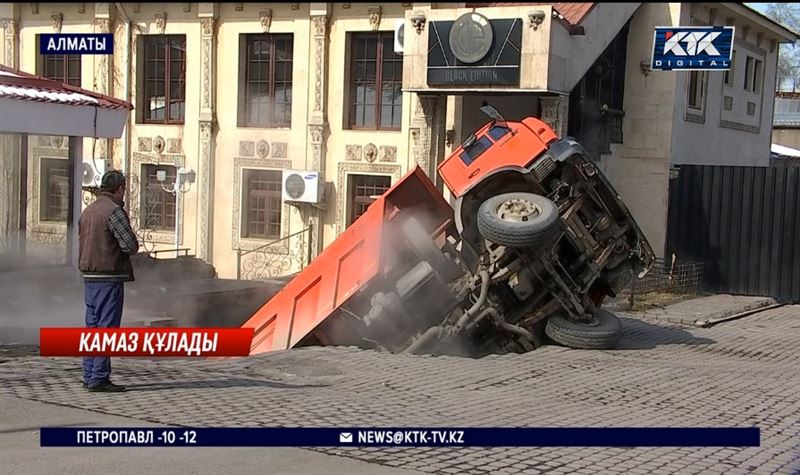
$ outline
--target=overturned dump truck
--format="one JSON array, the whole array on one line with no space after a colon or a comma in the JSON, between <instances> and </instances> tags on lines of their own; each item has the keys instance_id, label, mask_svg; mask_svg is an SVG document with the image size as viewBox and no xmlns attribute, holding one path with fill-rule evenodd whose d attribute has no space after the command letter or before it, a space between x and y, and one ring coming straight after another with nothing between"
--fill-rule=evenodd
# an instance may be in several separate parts
<instances>
[{"instance_id":1,"label":"overturned dump truck","mask_svg":"<svg viewBox=\"0 0 800 475\"><path fill-rule=\"evenodd\" d=\"M612 348L622 333L620 319L600 306L607 296L615 296L634 276L642 277L653 264L655 254L616 191L574 139L559 139L548 125L532 117L519 122L505 121L492 107L481 108L492 119L439 165L438 172L455 199L451 208L420 168L412 170L373 203L366 212L243 325L255 329L251 354L309 345L354 345L394 352L449 354L478 357L491 353L526 352L550 342L576 348Z\"/></svg>"}]
</instances>

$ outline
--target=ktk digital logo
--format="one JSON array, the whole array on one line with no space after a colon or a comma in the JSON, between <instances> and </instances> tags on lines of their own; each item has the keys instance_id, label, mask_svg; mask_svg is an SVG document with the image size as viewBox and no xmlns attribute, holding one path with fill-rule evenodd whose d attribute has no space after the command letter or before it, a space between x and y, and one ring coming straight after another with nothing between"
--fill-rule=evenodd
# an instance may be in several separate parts
<instances>
[{"instance_id":1,"label":"ktk digital logo","mask_svg":"<svg viewBox=\"0 0 800 475\"><path fill-rule=\"evenodd\" d=\"M734 27L724 26L712 27L655 27L651 70L729 70L730 66L734 33Z\"/></svg>"}]
</instances>

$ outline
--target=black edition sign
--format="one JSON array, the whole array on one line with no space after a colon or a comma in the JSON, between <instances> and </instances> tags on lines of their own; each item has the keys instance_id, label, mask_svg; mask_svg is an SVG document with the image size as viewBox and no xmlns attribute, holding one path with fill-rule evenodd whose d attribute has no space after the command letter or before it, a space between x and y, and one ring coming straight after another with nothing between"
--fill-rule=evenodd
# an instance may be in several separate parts
<instances>
[{"instance_id":1,"label":"black edition sign","mask_svg":"<svg viewBox=\"0 0 800 475\"><path fill-rule=\"evenodd\" d=\"M427 85L446 85L450 86L469 85L519 85L520 53L521 49L522 19L511 19L489 20L479 14L466 14L455 21L443 21L431 22L429 29L429 46L427 76ZM467 63L464 59L471 61Z\"/></svg>"}]
</instances>

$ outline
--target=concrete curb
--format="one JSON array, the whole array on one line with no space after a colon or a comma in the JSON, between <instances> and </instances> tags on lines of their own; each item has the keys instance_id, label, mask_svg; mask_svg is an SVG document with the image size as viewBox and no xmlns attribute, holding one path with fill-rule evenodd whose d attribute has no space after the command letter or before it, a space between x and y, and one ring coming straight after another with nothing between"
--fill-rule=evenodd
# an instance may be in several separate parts
<instances>
[{"instance_id":1,"label":"concrete curb","mask_svg":"<svg viewBox=\"0 0 800 475\"><path fill-rule=\"evenodd\" d=\"M751 302L743 303L720 310L716 312L705 314L693 319L688 323L694 325L698 319L709 320L713 320L726 317L740 313L751 311L766 307L777 303L775 300L769 297L764 297Z\"/></svg>"},{"instance_id":2,"label":"concrete curb","mask_svg":"<svg viewBox=\"0 0 800 475\"><path fill-rule=\"evenodd\" d=\"M696 322L700 320L711 321L742 313L756 310L778 304L772 297L747 297L715 295L705 297L701 297L677 303L661 308L650 309L638 312L622 311L616 312L621 316L635 318L653 319L670 323L698 327ZM726 297L735 301L733 302L719 302Z\"/></svg>"}]
</instances>

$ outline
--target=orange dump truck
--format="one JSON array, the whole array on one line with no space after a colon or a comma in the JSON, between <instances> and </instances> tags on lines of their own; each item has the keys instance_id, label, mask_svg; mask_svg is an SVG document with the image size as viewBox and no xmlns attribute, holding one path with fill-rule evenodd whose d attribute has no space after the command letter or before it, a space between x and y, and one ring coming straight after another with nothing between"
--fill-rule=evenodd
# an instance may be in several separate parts
<instances>
[{"instance_id":1,"label":"orange dump truck","mask_svg":"<svg viewBox=\"0 0 800 475\"><path fill-rule=\"evenodd\" d=\"M485 106L482 110L492 119L441 163L438 171L455 200L452 208L419 167L412 170L373 203L367 211L243 325L255 329L251 354L309 345L355 345L393 351L480 356L490 353L529 351L549 341L576 348L609 348L615 346L621 331L620 319L600 307L604 298L616 295L633 277L645 275L655 258L648 242L617 193L576 141L558 138L548 125L532 117L519 122L505 121L494 109Z\"/></svg>"}]
</instances>

